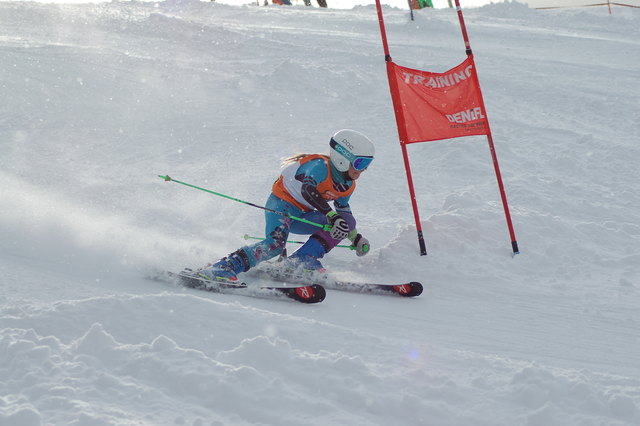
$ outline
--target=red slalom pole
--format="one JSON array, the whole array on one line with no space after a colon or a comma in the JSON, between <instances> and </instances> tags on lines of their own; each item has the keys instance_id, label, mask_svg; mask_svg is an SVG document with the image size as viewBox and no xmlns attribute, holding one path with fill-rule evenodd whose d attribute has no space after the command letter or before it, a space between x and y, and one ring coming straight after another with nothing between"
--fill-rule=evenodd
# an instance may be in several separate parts
<instances>
[{"instance_id":1,"label":"red slalom pole","mask_svg":"<svg viewBox=\"0 0 640 426\"><path fill-rule=\"evenodd\" d=\"M514 255L519 253L518 243L516 239L509 208L496 153L488 118L488 116L486 121L487 131L487 137L496 176L501 197L506 220L511 240L512 248ZM456 8L465 45L466 53L471 59L475 70L477 70L475 64L463 15L459 0L455 0ZM482 91L478 90L479 99L481 110L486 112ZM480 85L477 71L474 76L478 89Z\"/></svg>"},{"instance_id":2,"label":"red slalom pole","mask_svg":"<svg viewBox=\"0 0 640 426\"><path fill-rule=\"evenodd\" d=\"M376 4L381 35L385 57L388 78L398 131L407 179L417 232L420 251L420 255L427 255L426 247L419 215L416 197L406 145L407 136L406 135L405 120L403 110L400 104L399 92L396 79L393 77L392 60L389 51L380 0L376 0Z\"/></svg>"}]
</instances>

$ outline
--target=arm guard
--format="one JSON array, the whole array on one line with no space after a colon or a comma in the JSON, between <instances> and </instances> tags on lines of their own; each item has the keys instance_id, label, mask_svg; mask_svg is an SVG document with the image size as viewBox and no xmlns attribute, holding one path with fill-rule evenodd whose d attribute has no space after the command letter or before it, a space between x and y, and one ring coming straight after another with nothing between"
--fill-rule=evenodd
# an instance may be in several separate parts
<instances>
[{"instance_id":1,"label":"arm guard","mask_svg":"<svg viewBox=\"0 0 640 426\"><path fill-rule=\"evenodd\" d=\"M296 176L296 180L297 179L303 182L301 190L301 194L306 201L313 207L323 214L325 215L332 210L326 199L324 199L320 193L317 188L317 184L314 179L302 174Z\"/></svg>"}]
</instances>

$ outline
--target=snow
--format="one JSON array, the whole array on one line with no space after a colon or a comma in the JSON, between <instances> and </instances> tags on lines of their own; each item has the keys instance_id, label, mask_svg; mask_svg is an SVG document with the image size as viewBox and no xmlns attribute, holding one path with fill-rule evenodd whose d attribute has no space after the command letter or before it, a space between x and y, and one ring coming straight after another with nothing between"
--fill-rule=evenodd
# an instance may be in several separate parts
<instances>
[{"instance_id":1,"label":"snow","mask_svg":"<svg viewBox=\"0 0 640 426\"><path fill-rule=\"evenodd\" d=\"M476 137L408 146L429 255L420 256L389 93L375 8L367 5L348 10L237 6L178 0L160 3L124 2L79 5L0 2L0 331L0 425L255 425L640 425L640 215L638 126L640 122L640 10L601 8L537 11L516 3L500 3L464 11L521 254L513 255L486 138ZM315 305L187 290L149 279L154 270L201 266L242 246L244 233L261 236L262 211L157 178L162 174L258 204L265 202L282 158L297 152L326 152L330 134L346 126L369 134L376 144L377 159L362 177L352 203L362 233L372 242L372 253L362 258L337 249L325 258L325 267L366 281L422 281L426 291L416 299L328 291L325 302ZM464 48L454 10L416 10L413 23L404 9L384 9L392 57L400 65L441 73L464 60Z\"/></svg>"}]
</instances>

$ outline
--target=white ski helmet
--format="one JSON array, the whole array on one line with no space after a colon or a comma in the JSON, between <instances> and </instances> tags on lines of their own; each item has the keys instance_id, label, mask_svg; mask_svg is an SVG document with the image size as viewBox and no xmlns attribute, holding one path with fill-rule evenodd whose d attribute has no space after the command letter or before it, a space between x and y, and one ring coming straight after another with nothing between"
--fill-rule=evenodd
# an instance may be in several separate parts
<instances>
[{"instance_id":1,"label":"white ski helmet","mask_svg":"<svg viewBox=\"0 0 640 426\"><path fill-rule=\"evenodd\" d=\"M366 169L374 158L374 145L366 136L359 132L348 129L343 129L334 134L330 141L330 161L339 172L347 172L352 164L355 169L360 171Z\"/></svg>"}]
</instances>

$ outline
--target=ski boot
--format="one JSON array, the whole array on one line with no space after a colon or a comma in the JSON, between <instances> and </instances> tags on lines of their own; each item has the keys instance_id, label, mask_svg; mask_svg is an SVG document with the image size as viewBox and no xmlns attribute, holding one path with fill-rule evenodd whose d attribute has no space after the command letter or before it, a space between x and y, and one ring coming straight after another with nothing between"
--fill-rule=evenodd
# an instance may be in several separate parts
<instances>
[{"instance_id":1,"label":"ski boot","mask_svg":"<svg viewBox=\"0 0 640 426\"><path fill-rule=\"evenodd\" d=\"M287 267L297 270L299 272L303 272L307 274L322 273L327 272L319 260L326 252L324 246L313 235L311 238L287 259Z\"/></svg>"},{"instance_id":2,"label":"ski boot","mask_svg":"<svg viewBox=\"0 0 640 426\"><path fill-rule=\"evenodd\" d=\"M241 272L247 272L250 268L250 262L245 250L240 249L219 260L219 261L208 267L197 271L197 275L208 280L219 281L227 281L231 283L235 283L238 282L237 274Z\"/></svg>"}]
</instances>

